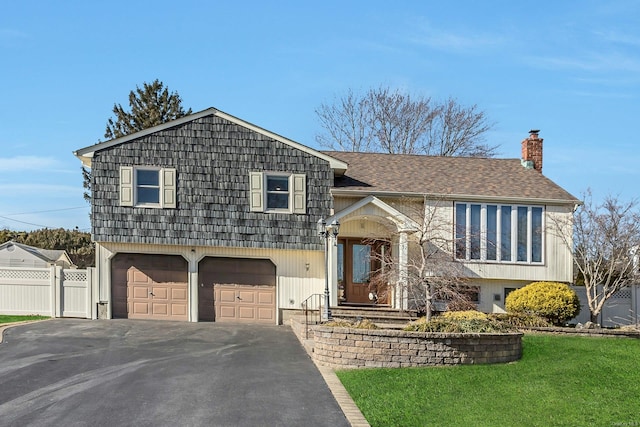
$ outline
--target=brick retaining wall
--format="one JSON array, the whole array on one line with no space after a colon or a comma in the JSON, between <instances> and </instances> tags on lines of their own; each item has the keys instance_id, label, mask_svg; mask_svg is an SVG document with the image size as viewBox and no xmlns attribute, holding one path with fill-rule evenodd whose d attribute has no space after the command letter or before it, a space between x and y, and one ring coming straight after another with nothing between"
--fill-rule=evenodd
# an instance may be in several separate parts
<instances>
[{"instance_id":1,"label":"brick retaining wall","mask_svg":"<svg viewBox=\"0 0 640 427\"><path fill-rule=\"evenodd\" d=\"M320 364L334 368L384 367L407 367L470 364L504 363L519 360L522 354L522 333L484 334L440 333L428 333L391 330L373 330L338 328L319 326L313 326L314 336L313 358Z\"/></svg>"}]
</instances>

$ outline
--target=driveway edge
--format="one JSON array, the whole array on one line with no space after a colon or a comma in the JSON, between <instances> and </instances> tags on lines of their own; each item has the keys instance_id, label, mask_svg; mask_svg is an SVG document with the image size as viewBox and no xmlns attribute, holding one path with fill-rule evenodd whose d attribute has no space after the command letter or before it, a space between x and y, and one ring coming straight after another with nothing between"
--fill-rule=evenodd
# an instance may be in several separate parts
<instances>
[{"instance_id":1,"label":"driveway edge","mask_svg":"<svg viewBox=\"0 0 640 427\"><path fill-rule=\"evenodd\" d=\"M4 343L3 342L3 335L5 330L10 328L13 327L22 325L30 323L34 323L46 321L50 320L52 319L44 319L42 320L29 320L18 322L9 323L1 325L0 326L0 344Z\"/></svg>"},{"instance_id":2,"label":"driveway edge","mask_svg":"<svg viewBox=\"0 0 640 427\"><path fill-rule=\"evenodd\" d=\"M326 383L351 426L354 427L370 427L370 425L365 418L337 376L332 368L319 365L314 361L314 363L323 377Z\"/></svg>"},{"instance_id":3,"label":"driveway edge","mask_svg":"<svg viewBox=\"0 0 640 427\"><path fill-rule=\"evenodd\" d=\"M347 420L352 427L370 427L370 425L345 388L335 373L333 369L322 365L318 364L313 356L313 340L304 340L295 333L293 324L290 324L292 331L315 365L336 400Z\"/></svg>"}]
</instances>

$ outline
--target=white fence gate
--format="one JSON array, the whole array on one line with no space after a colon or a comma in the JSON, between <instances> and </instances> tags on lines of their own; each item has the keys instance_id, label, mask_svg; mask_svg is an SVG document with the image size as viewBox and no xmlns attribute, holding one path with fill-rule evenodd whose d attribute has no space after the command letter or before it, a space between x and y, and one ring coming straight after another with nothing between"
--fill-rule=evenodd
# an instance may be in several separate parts
<instances>
[{"instance_id":1,"label":"white fence gate","mask_svg":"<svg viewBox=\"0 0 640 427\"><path fill-rule=\"evenodd\" d=\"M0 268L0 314L21 315L41 315L55 317L75 317L97 319L96 299L97 291L93 278L95 269L91 268L85 270L71 269L62 269L59 265L42 268L7 267Z\"/></svg>"}]
</instances>

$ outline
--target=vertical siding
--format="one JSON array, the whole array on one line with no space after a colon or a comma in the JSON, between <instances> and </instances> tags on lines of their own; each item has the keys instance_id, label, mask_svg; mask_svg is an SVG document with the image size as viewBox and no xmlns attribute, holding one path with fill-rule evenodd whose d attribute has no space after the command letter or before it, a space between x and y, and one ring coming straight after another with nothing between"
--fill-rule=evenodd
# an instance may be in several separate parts
<instances>
[{"instance_id":1,"label":"vertical siding","mask_svg":"<svg viewBox=\"0 0 640 427\"><path fill-rule=\"evenodd\" d=\"M277 285L277 309L299 309L303 300L313 293L322 293L324 289L324 251L265 249L213 247L186 247L174 245L155 245L112 243L99 243L97 251L98 256L97 265L101 266L98 273L101 298L108 302L110 293L107 288L110 282L109 259L119 252L182 255L189 263L190 279L190 289L191 307L197 306L197 291L193 290L197 287L197 268L199 262L207 256L220 257L238 257L270 259L276 265Z\"/></svg>"}]
</instances>

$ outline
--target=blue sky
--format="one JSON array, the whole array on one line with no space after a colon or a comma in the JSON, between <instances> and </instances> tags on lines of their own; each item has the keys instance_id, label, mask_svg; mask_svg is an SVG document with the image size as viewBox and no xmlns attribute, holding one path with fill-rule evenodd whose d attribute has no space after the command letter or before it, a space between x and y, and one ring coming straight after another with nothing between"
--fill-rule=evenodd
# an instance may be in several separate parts
<instances>
[{"instance_id":1,"label":"blue sky","mask_svg":"<svg viewBox=\"0 0 640 427\"><path fill-rule=\"evenodd\" d=\"M452 96L463 104L477 104L496 123L488 142L500 145L500 157L520 158L520 142L532 128L539 129L544 142L543 173L578 197L589 187L597 199L611 193L626 201L639 197L640 153L637 134L640 115L640 3L636 1L540 1L533 3L509 1L398 1L251 2L181 1L112 1L108 2L24 0L2 4L0 29L0 228L19 230L60 227L89 230L88 205L84 202L79 162L71 152L101 140L114 103L126 105L129 90L157 78L182 96L184 106L199 111L211 106L314 148L320 127L313 110L349 89L362 90L383 85L439 100Z\"/></svg>"}]
</instances>

